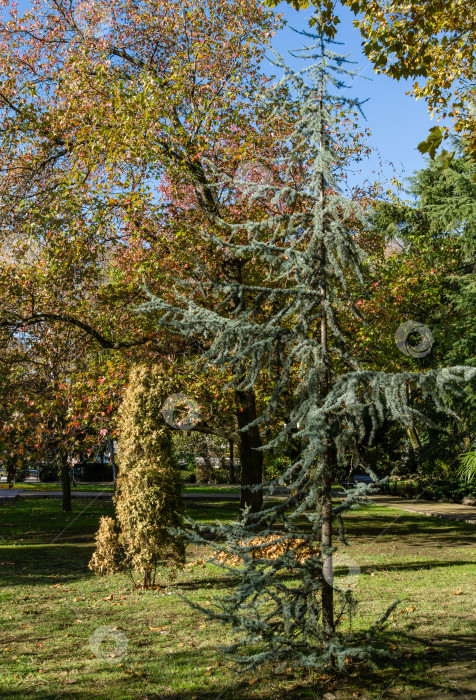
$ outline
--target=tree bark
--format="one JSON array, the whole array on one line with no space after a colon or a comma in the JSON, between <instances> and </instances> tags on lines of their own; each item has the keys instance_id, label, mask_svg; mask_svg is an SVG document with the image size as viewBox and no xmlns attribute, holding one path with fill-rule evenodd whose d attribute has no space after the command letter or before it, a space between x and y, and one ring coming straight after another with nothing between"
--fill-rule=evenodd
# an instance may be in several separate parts
<instances>
[{"instance_id":1,"label":"tree bark","mask_svg":"<svg viewBox=\"0 0 476 700\"><path fill-rule=\"evenodd\" d=\"M262 491L252 492L251 486L262 483L262 477L263 459L262 452L257 449L263 445L258 427L254 426L244 432L242 429L257 418L255 395L252 390L241 391L237 390L235 396L238 426L240 433L239 453L240 457L241 473L240 481L241 483L240 504L241 509L249 505L252 512L257 512L262 509L263 501Z\"/></svg>"},{"instance_id":2,"label":"tree bark","mask_svg":"<svg viewBox=\"0 0 476 700\"><path fill-rule=\"evenodd\" d=\"M331 551L332 545L332 458L329 432L328 428L321 475L321 551L323 567L321 590L322 618L324 641L329 642L335 634L333 588L333 564ZM325 180L321 171L320 182L321 240L319 266L320 316L321 316L320 339L325 364L321 389L321 400L325 399L329 391L330 381L330 369L328 357L328 330L326 304L328 283L326 266L327 262L327 254L324 234ZM324 68L321 64L321 86L319 98L319 107L321 116L320 139L320 149L324 147L325 137L324 125L322 120L324 96ZM324 56L324 43L321 35L321 55ZM335 665L335 659L331 657L331 664Z\"/></svg>"},{"instance_id":3,"label":"tree bark","mask_svg":"<svg viewBox=\"0 0 476 700\"><path fill-rule=\"evenodd\" d=\"M66 512L71 512L72 508L71 493L71 489L70 472L67 454L62 452L60 456L61 462L61 472L62 494L62 510Z\"/></svg>"},{"instance_id":4,"label":"tree bark","mask_svg":"<svg viewBox=\"0 0 476 700\"><path fill-rule=\"evenodd\" d=\"M333 637L335 630L334 618L333 583L333 565L332 556L329 552L332 546L332 473L331 469L332 465L330 450L328 447L324 456L324 464L322 474L322 484L321 507L322 522L321 529L321 545L323 568L323 576L321 592L322 610L322 620L324 636L327 642Z\"/></svg>"},{"instance_id":5,"label":"tree bark","mask_svg":"<svg viewBox=\"0 0 476 700\"><path fill-rule=\"evenodd\" d=\"M197 483L209 483L212 479L213 474L213 470L211 460L208 451L205 447L201 452L199 456L200 460L203 460L199 464L197 461L196 472L196 477Z\"/></svg>"},{"instance_id":6,"label":"tree bark","mask_svg":"<svg viewBox=\"0 0 476 700\"><path fill-rule=\"evenodd\" d=\"M414 427L406 427L406 431L408 435L411 445L414 451L418 451L421 447L421 443L417 432Z\"/></svg>"},{"instance_id":7,"label":"tree bark","mask_svg":"<svg viewBox=\"0 0 476 700\"><path fill-rule=\"evenodd\" d=\"M241 468L241 484L240 507L250 506L253 513L262 509L263 497L261 492L252 492L250 487L262 483L262 453L256 450L262 443L258 427L254 427L245 432L241 432L246 425L257 418L254 390L235 390L235 401L237 409L237 421L240 434L239 449ZM217 225L220 218L221 225L226 224L220 217L218 206L208 182L203 167L200 162L189 160L187 164L192 180L198 203L212 225ZM245 261L238 258L230 251L225 251L221 267L224 278L228 281L242 284L242 271ZM237 296L231 304L232 314L241 303Z\"/></svg>"},{"instance_id":8,"label":"tree bark","mask_svg":"<svg viewBox=\"0 0 476 700\"><path fill-rule=\"evenodd\" d=\"M235 480L234 457L234 445L233 440L230 439L228 442L229 446L229 458L230 462L229 469L229 480L231 484L235 484Z\"/></svg>"},{"instance_id":9,"label":"tree bark","mask_svg":"<svg viewBox=\"0 0 476 700\"><path fill-rule=\"evenodd\" d=\"M8 459L6 468L8 485L9 489L13 488L15 484L16 474L16 468L15 464L11 461L9 460Z\"/></svg>"}]
</instances>

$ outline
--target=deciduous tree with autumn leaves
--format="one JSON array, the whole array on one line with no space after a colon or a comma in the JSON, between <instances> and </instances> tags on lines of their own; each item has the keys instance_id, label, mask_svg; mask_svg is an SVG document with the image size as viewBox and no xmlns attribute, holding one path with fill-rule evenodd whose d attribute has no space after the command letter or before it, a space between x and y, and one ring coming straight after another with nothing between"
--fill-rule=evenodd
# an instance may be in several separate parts
<instances>
[{"instance_id":1,"label":"deciduous tree with autumn leaves","mask_svg":"<svg viewBox=\"0 0 476 700\"><path fill-rule=\"evenodd\" d=\"M53 252L45 266L49 287L42 281L43 293L33 297L20 288L18 306L4 308L0 324L10 332L54 323L73 326L89 334L100 346L115 350L145 346L175 358L202 350L192 339L187 343L157 332L153 317L146 322L135 314L134 307L145 298L141 283L176 294L194 256L208 256L200 230L213 225L222 204L208 183L205 157L228 167L231 176L243 160L266 155L267 149L274 149L276 135L267 134L254 107L254 95L266 80L259 67L267 40L278 21L258 3L216 0L204 7L190 1L177 12L173 2L145 3L139 9L124 1L110 5L108 30L98 39L94 31L95 14L77 21L75 6L68 3L54 6L38 1L21 19L14 8L0 26L3 78L0 93L3 135L0 158L2 231L5 242L33 240L38 248ZM244 483L261 481L260 435L255 430L238 434ZM257 415L253 390L234 394L236 419L241 427ZM239 261L209 258L210 269L222 266L225 274L239 275ZM227 205L220 211L236 221L240 210ZM226 426L229 437L236 435L236 425ZM208 386L213 396L220 393L221 386Z\"/></svg>"}]
</instances>

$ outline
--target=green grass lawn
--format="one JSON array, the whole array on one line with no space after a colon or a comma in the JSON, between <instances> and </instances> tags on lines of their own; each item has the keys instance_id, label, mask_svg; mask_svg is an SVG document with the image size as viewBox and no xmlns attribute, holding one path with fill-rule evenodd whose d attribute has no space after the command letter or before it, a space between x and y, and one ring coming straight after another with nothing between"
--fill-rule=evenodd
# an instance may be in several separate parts
<instances>
[{"instance_id":1,"label":"green grass lawn","mask_svg":"<svg viewBox=\"0 0 476 700\"><path fill-rule=\"evenodd\" d=\"M13 488L30 491L53 491L61 492L62 488L60 482L16 482ZM98 483L100 482L92 484L88 483L84 484L77 484L75 487L71 486L72 492L77 491L113 491L114 489L112 482ZM0 485L0 489L4 489L8 490L8 484L3 481Z\"/></svg>"},{"instance_id":2,"label":"green grass lawn","mask_svg":"<svg viewBox=\"0 0 476 700\"><path fill-rule=\"evenodd\" d=\"M101 514L112 514L112 503L77 499L73 503L73 513L63 514L58 501L15 501L0 505L0 577L1 583L0 698L112 698L166 698L195 700L237 698L319 698L329 692L336 698L418 698L475 697L471 679L475 559L474 526L415 515L375 505L353 511L346 517L350 545L345 552L360 564L361 574L355 592L359 605L355 626L361 627L376 619L395 599L401 599L386 634L386 643L394 646L399 657L394 665L373 672L356 668L346 677L290 671L277 676L264 669L259 673L236 675L230 662L216 651L216 645L230 640L228 629L208 621L184 602L181 593L207 606L230 585L222 570L203 562L207 548L190 548L188 559L192 562L174 583L164 578L162 587L149 591L135 590L128 576L95 577L86 567L93 550L93 537ZM235 518L237 505L232 502L202 502L188 505L189 515L202 521ZM114 645L105 643L98 658L89 647L104 626L111 628L127 646L124 656L114 657Z\"/></svg>"},{"instance_id":3,"label":"green grass lawn","mask_svg":"<svg viewBox=\"0 0 476 700\"><path fill-rule=\"evenodd\" d=\"M220 485L201 485L185 484L184 492L199 493L207 493L219 491L220 493L231 494L239 494L240 486ZM61 492L61 484L56 482L39 482L17 482L14 487L16 489L21 489L29 491L43 491L48 492L52 491ZM101 483L89 483L83 484L79 483L75 486L71 488L72 492L78 491L91 492L102 491L113 492L114 488L112 482ZM0 485L0 489L4 489L8 490L8 484L3 481Z\"/></svg>"}]
</instances>

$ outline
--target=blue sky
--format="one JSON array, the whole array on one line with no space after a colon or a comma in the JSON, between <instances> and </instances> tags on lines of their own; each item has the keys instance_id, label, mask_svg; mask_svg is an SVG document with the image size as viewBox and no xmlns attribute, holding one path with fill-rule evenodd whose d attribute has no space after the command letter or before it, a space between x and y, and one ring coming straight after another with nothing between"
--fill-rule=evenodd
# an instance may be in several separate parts
<instances>
[{"instance_id":1,"label":"blue sky","mask_svg":"<svg viewBox=\"0 0 476 700\"><path fill-rule=\"evenodd\" d=\"M362 75L373 80L360 79L356 81L354 94L363 99L370 98L363 108L368 122L363 124L371 130L369 145L374 149L370 160L361 162L362 173L352 178L355 184L363 179L390 181L395 175L401 180L411 175L415 171L425 166L426 159L417 151L417 144L426 138L429 128L437 123L430 119L425 102L416 100L405 93L411 89L413 81L395 81L383 75L374 74L372 65L362 52L360 32L352 26L354 15L346 8L339 6L338 11L341 22L337 39L343 43L343 47L336 47L336 51L350 54L350 58L357 62L355 68L360 68ZM287 26L273 37L273 46L290 63L297 68L299 63L288 55L287 50L299 48L305 39L292 31L291 27L300 30L309 30L308 22L313 9L302 10L298 12L284 2L277 6L276 11L284 15ZM18 7L21 12L31 6L30 0L19 0ZM271 65L267 71L273 73Z\"/></svg>"},{"instance_id":2,"label":"blue sky","mask_svg":"<svg viewBox=\"0 0 476 700\"><path fill-rule=\"evenodd\" d=\"M341 22L336 39L344 44L340 47L335 47L336 52L350 54L349 58L357 62L354 68L359 68L362 75L373 80L360 79L356 80L354 94L363 99L370 98L363 108L367 121L362 123L371 131L369 144L375 151L369 162L360 163L363 170L361 177L372 179L391 179L395 173L400 180L411 175L415 171L425 166L426 158L419 153L417 146L420 141L426 139L429 129L437 123L435 118L431 120L425 102L406 94L412 87L414 80L394 80L388 77L374 72L373 67L362 51L360 31L351 24L355 16L348 9L339 6L338 12ZM289 29L309 30L308 21L312 14L312 9L296 11L284 2L277 6L276 11L283 14L288 26L274 36L273 46L294 67L298 67L299 62L293 59L286 53L289 49L298 48L305 39Z\"/></svg>"}]
</instances>

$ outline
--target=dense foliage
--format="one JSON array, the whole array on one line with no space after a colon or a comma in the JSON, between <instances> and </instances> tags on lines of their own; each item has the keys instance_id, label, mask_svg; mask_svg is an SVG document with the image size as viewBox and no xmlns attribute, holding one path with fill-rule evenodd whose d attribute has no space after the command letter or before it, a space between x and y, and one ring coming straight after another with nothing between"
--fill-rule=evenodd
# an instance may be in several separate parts
<instances>
[{"instance_id":1,"label":"dense foliage","mask_svg":"<svg viewBox=\"0 0 476 700\"><path fill-rule=\"evenodd\" d=\"M381 72L397 80L404 78L417 78L411 92L417 99L424 98L428 104L430 114L453 118L455 132L466 138L466 150L476 160L476 84L475 79L476 71L474 49L476 38L475 12L473 4L464 0L412 0L404 3L397 0L340 0L340 4L350 8L356 16L354 24L361 32L364 52L372 62L377 73ZM320 10L327 35L334 36L340 21L335 0L285 0L297 9L312 5ZM434 156L443 139L450 134L447 126L433 126L426 140L419 145L420 150ZM272 7L278 4L278 0L267 0ZM316 21L317 12L310 22L312 27Z\"/></svg>"},{"instance_id":2,"label":"dense foliage","mask_svg":"<svg viewBox=\"0 0 476 700\"><path fill-rule=\"evenodd\" d=\"M318 668L333 662L343 669L351 656L368 660L382 652L369 643L370 635L354 638L341 628L342 618L352 615L353 605L349 590L342 595L340 612L334 610L332 526L347 509L360 502L369 487L361 485L333 508L331 486L337 472L335 465L360 460L361 446L373 442L377 430L387 422L400 423L411 431L416 424L433 425L412 399L412 395L442 416L451 412L447 404L457 387L476 376L476 368L462 366L442 369L389 371L368 368L354 356L343 330L352 312L361 320L353 290L363 283L368 262L357 237L365 226L365 213L357 198L345 196L341 176L350 161L362 152L357 135L346 131L346 117L354 117L360 102L331 93L332 85L343 88L346 59L326 47L322 30L315 45L303 55L316 62L298 74L280 63L285 76L262 95L272 124L284 114L293 115L295 127L272 165L273 179L246 187L249 200L262 199L267 203L268 216L233 225L217 217L215 232L207 237L208 244L242 261L254 261L237 280L218 275L205 279L199 263L195 267L195 278L178 306L152 293L144 312L160 314L160 325L188 337L200 335L214 339L202 358L205 366L233 368L233 387L242 390L255 386L265 374L271 386L264 412L243 429L267 423L282 409L281 397L289 392L292 398L277 432L264 447L285 450L296 443L290 466L277 482L288 481L292 493L281 503L250 514L246 509L240 522L213 530L227 539L225 545L214 544L243 561L239 581L232 593L221 598L216 609L203 609L208 616L229 623L236 633L236 643L228 649L239 663L251 669L265 662ZM200 304L199 291L209 285L217 301L214 310ZM267 557L265 544L272 535L279 541L278 556ZM216 171L216 188L228 185L226 175ZM299 518L305 518L306 527L298 526ZM256 268L267 272L257 279Z\"/></svg>"},{"instance_id":3,"label":"dense foliage","mask_svg":"<svg viewBox=\"0 0 476 700\"><path fill-rule=\"evenodd\" d=\"M102 520L97 537L97 547L89 567L98 573L108 573L118 569L132 570L141 577L143 587L149 587L155 584L158 569L161 565L168 566L172 572L184 564L185 549L183 539L171 534L169 529L179 527L182 522L183 504L181 498L182 485L178 466L174 458L171 431L163 419L161 411L169 392L170 386L161 367L138 367L132 371L120 410L118 432L119 473L114 501L116 516L115 526L108 518Z\"/></svg>"}]
</instances>

